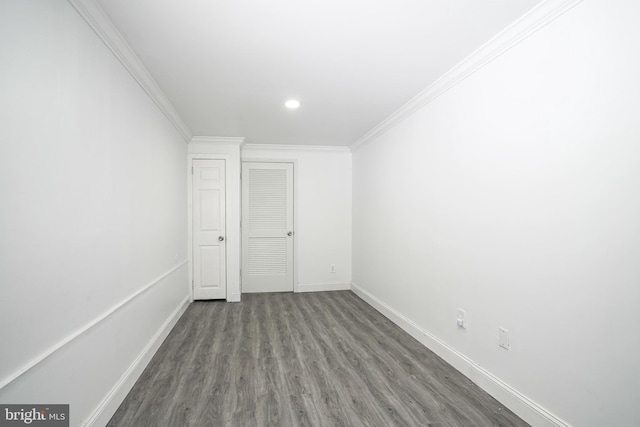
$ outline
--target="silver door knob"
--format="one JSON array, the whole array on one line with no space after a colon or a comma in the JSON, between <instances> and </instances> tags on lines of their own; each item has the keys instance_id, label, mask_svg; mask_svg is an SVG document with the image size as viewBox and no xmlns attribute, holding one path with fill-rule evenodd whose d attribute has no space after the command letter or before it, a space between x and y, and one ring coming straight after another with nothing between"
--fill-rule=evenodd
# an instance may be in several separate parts
<instances>
[{"instance_id":1,"label":"silver door knob","mask_svg":"<svg viewBox=\"0 0 640 427\"><path fill-rule=\"evenodd\" d=\"M287 234L287 236L292 236L293 234L292 230L291 232L290 230Z\"/></svg>"},{"instance_id":2,"label":"silver door knob","mask_svg":"<svg viewBox=\"0 0 640 427\"><path fill-rule=\"evenodd\" d=\"M223 236L219 236L218 240L222 242L223 240L224 242L224 237Z\"/></svg>"}]
</instances>

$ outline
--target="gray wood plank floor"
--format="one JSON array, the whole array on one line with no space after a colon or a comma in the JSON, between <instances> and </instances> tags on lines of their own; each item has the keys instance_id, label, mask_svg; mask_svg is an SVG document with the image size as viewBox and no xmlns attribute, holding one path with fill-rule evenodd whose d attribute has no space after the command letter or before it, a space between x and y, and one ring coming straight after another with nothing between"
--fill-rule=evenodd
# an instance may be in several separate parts
<instances>
[{"instance_id":1,"label":"gray wood plank floor","mask_svg":"<svg viewBox=\"0 0 640 427\"><path fill-rule=\"evenodd\" d=\"M110 421L109 426L361 426L526 426L526 423L350 291L312 293L244 294L242 303L210 302L194 302L185 312Z\"/></svg>"}]
</instances>

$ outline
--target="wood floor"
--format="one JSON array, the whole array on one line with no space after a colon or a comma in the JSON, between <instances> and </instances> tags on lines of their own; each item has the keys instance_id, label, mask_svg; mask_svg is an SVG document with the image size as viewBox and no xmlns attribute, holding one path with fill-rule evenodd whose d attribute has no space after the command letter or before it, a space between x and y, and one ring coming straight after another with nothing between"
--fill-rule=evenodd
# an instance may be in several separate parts
<instances>
[{"instance_id":1,"label":"wood floor","mask_svg":"<svg viewBox=\"0 0 640 427\"><path fill-rule=\"evenodd\" d=\"M391 322L349 291L312 293L244 294L241 303L211 302L195 302L187 310L163 344L109 423L109 427L124 426L310 426L523 426L528 425Z\"/></svg>"}]
</instances>

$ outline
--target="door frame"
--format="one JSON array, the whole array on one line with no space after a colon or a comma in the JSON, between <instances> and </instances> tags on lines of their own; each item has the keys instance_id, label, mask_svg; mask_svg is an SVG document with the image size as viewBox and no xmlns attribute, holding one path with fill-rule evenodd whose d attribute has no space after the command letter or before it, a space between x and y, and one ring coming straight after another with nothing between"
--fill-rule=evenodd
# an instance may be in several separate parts
<instances>
[{"instance_id":1,"label":"door frame","mask_svg":"<svg viewBox=\"0 0 640 427\"><path fill-rule=\"evenodd\" d=\"M225 238L228 242L225 246L226 262L225 268L227 272L225 283L226 291L226 301L232 301L233 297L230 293L228 276L230 267L229 256L228 243L231 230L229 226L229 184L231 177L230 164L231 160L231 156L227 155L211 154L189 154L187 164L187 177L188 187L187 191L188 203L188 210L187 214L188 224L188 246L187 250L189 263L188 276L189 286L192 303L194 301L193 248L193 180L192 169L194 160L225 160L225 217L226 223ZM232 236L232 238L240 239L239 236Z\"/></svg>"},{"instance_id":2,"label":"door frame","mask_svg":"<svg viewBox=\"0 0 640 427\"><path fill-rule=\"evenodd\" d=\"M297 177L298 171L298 163L297 159L279 158L257 158L251 157L249 158L241 158L241 165L240 170L243 171L242 163L289 163L293 165L293 249L293 293L299 293L298 268L298 253L299 249L298 240L298 181ZM243 228L241 223L241 260L244 249L242 246L243 236ZM241 202L240 213L241 217L242 217L244 207L243 207ZM241 181L240 186L241 192L243 187L242 180L243 178L241 174ZM242 271L241 276L240 289L242 293ZM241 195L241 200L242 202L242 193Z\"/></svg>"}]
</instances>

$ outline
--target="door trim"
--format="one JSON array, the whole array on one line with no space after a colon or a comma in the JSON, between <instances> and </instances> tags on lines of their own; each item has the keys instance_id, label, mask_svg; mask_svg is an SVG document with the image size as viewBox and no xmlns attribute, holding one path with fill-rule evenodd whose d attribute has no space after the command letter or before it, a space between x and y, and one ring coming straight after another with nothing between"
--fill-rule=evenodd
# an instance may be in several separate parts
<instances>
[{"instance_id":1,"label":"door trim","mask_svg":"<svg viewBox=\"0 0 640 427\"><path fill-rule=\"evenodd\" d=\"M228 204L229 200L229 184L231 177L229 165L232 157L228 155L208 154L189 154L187 165L187 177L188 187L187 191L188 203L188 210L187 214L188 224L188 245L187 250L189 263L188 276L191 302L194 302L194 287L193 264L193 192L192 169L194 160L224 160L226 165L225 170L225 217L229 220L229 208ZM228 244L226 248L227 252L226 261L227 279L225 280L226 294L226 301L233 301L234 296L230 294L228 275L229 275L229 261ZM239 239L240 236L233 236L227 220L226 239L232 238Z\"/></svg>"},{"instance_id":2,"label":"door trim","mask_svg":"<svg viewBox=\"0 0 640 427\"><path fill-rule=\"evenodd\" d=\"M279 158L241 158L241 163L288 163L293 164L293 224L294 222L293 230L294 234L293 239L293 292L296 293L300 292L299 288L298 271L298 251L299 251L298 236L298 163L297 159ZM241 205L240 213L242 217L243 206ZM243 232L241 224L241 242L242 240ZM241 245L241 259L244 249ZM242 190L242 181L243 177L241 175L241 183L240 187ZM242 277L240 287L242 293ZM241 164L241 170L243 169Z\"/></svg>"}]
</instances>

